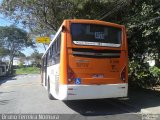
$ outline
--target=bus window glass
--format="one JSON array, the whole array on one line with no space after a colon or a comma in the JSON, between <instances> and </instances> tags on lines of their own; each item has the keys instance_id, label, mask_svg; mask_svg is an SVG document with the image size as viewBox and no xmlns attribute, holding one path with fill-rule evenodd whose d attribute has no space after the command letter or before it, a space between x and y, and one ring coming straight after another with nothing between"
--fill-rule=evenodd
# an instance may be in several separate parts
<instances>
[{"instance_id":1,"label":"bus window glass","mask_svg":"<svg viewBox=\"0 0 160 120\"><path fill-rule=\"evenodd\" d=\"M121 44L121 30L122 29L108 26L101 25L89 24L72 23L71 26L71 30L72 40L74 41L78 41L95 42L106 43L117 44Z\"/></svg>"},{"instance_id":2,"label":"bus window glass","mask_svg":"<svg viewBox=\"0 0 160 120\"><path fill-rule=\"evenodd\" d=\"M60 49L61 45L60 47L61 41L61 35L59 35L57 39L57 50L59 55L60 53Z\"/></svg>"},{"instance_id":3,"label":"bus window glass","mask_svg":"<svg viewBox=\"0 0 160 120\"><path fill-rule=\"evenodd\" d=\"M56 61L56 64L60 62L60 47L61 35L58 35L56 42L56 59L55 57ZM60 34L61 34L61 33L60 32Z\"/></svg>"}]
</instances>

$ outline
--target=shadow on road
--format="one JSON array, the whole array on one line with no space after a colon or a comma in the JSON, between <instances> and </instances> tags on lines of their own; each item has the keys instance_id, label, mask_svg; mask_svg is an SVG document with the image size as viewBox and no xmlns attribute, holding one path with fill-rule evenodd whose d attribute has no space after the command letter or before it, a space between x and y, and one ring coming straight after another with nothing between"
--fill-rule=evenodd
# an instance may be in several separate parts
<instances>
[{"instance_id":1,"label":"shadow on road","mask_svg":"<svg viewBox=\"0 0 160 120\"><path fill-rule=\"evenodd\" d=\"M15 76L11 76L9 77L0 77L0 85L2 85L4 83L8 81L15 80L16 80Z\"/></svg>"},{"instance_id":2,"label":"shadow on road","mask_svg":"<svg viewBox=\"0 0 160 120\"><path fill-rule=\"evenodd\" d=\"M0 105L5 105L8 104L12 99L2 100L2 99L0 99ZM0 96L1 96L2 94L9 94L16 91L10 91L10 92L0 92ZM0 97L1 98L1 97Z\"/></svg>"},{"instance_id":3,"label":"shadow on road","mask_svg":"<svg viewBox=\"0 0 160 120\"><path fill-rule=\"evenodd\" d=\"M0 92L0 95L5 93L6 94L7 93L8 94L16 91L11 91L9 92Z\"/></svg>"},{"instance_id":4,"label":"shadow on road","mask_svg":"<svg viewBox=\"0 0 160 120\"><path fill-rule=\"evenodd\" d=\"M97 99L93 100L84 100L68 101L63 102L69 107L80 114L86 116L96 116L107 115L118 114L127 113L125 112L129 113L127 111L119 110L120 109L116 107L109 103L111 102L108 102L108 99Z\"/></svg>"},{"instance_id":5,"label":"shadow on road","mask_svg":"<svg viewBox=\"0 0 160 120\"><path fill-rule=\"evenodd\" d=\"M138 90L133 89L129 91L129 100L125 101L122 101L133 105L135 106L133 107L136 107L138 109L143 109L147 108L160 106L160 91L149 90L143 89L136 89Z\"/></svg>"},{"instance_id":6,"label":"shadow on road","mask_svg":"<svg viewBox=\"0 0 160 120\"><path fill-rule=\"evenodd\" d=\"M121 114L126 113L136 113L141 111L141 109L160 106L160 92L156 91L144 90L130 90L129 93L129 98L127 99L120 98L118 99L104 99L86 100L82 100L68 101L64 101L65 104L72 109L82 115L87 116L95 116L100 115L98 116L105 115Z\"/></svg>"},{"instance_id":7,"label":"shadow on road","mask_svg":"<svg viewBox=\"0 0 160 120\"><path fill-rule=\"evenodd\" d=\"M8 104L11 100L0 100L0 105L4 105Z\"/></svg>"}]
</instances>

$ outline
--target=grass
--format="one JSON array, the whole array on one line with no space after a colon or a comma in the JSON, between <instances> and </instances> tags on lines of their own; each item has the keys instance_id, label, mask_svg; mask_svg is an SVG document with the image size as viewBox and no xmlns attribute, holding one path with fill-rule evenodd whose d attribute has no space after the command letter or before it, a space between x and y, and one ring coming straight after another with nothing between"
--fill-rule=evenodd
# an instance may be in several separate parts
<instances>
[{"instance_id":1,"label":"grass","mask_svg":"<svg viewBox=\"0 0 160 120\"><path fill-rule=\"evenodd\" d=\"M16 69L16 74L39 74L40 72L40 68L36 67L23 67L25 68L20 68Z\"/></svg>"}]
</instances>

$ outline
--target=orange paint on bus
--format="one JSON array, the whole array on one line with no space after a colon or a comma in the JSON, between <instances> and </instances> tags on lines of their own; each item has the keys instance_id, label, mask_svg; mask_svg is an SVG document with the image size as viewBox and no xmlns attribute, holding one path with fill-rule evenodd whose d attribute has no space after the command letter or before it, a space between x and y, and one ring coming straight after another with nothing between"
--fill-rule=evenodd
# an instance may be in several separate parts
<instances>
[{"instance_id":1,"label":"orange paint on bus","mask_svg":"<svg viewBox=\"0 0 160 120\"><path fill-rule=\"evenodd\" d=\"M81 84L84 85L90 85L113 84L124 83L128 83L128 54L127 41L125 28L123 25L113 24L115 23L106 22L95 20L82 20L84 19L79 20L73 19L75 20L65 20L62 25L66 28L64 32L62 32L61 46L60 65L60 83L65 85L66 84L75 84L74 80L68 81L68 77L67 75L70 68L73 73L75 78L81 78ZM99 25L108 26L119 28L122 30L122 38L121 47L114 47L98 46L78 45L74 44L71 37L71 31L70 26L72 23L93 24ZM120 52L120 57L118 58L91 58L75 56L74 57L72 49L74 48L75 50L76 48L83 49L90 49L99 51L106 50L119 50ZM121 80L121 73L124 68L125 68L125 80ZM93 78L94 74L99 74L103 76L103 78ZM83 62L81 64L80 60L81 61Z\"/></svg>"}]
</instances>

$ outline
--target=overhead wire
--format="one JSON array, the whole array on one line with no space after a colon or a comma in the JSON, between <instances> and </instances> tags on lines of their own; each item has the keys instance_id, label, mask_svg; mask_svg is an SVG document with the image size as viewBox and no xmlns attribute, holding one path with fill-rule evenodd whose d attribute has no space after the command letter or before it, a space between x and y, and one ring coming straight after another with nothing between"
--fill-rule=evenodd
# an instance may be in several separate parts
<instances>
[{"instance_id":1,"label":"overhead wire","mask_svg":"<svg viewBox=\"0 0 160 120\"><path fill-rule=\"evenodd\" d=\"M126 1L122 1L120 0L119 1L111 11L107 11L103 16L98 19L101 20L102 20L108 16L112 13L118 10L126 4L123 4L127 2Z\"/></svg>"},{"instance_id":2,"label":"overhead wire","mask_svg":"<svg viewBox=\"0 0 160 120\"><path fill-rule=\"evenodd\" d=\"M107 11L105 14L106 15L104 15L100 18L98 19L101 20L102 20L111 14L118 10L126 5L126 3L125 5L126 1L123 1L119 0L119 3L116 4L114 8L110 11ZM134 27L137 27L148 22L150 22L154 20L160 19L160 17L154 17L154 18L144 21L141 23L137 25L132 25L130 28L130 29ZM132 18L136 16L138 14L134 14L136 15L132 16ZM159 9L158 7L157 9ZM101 13L103 14L105 13ZM104 10L103 9L103 11L104 11Z\"/></svg>"},{"instance_id":3,"label":"overhead wire","mask_svg":"<svg viewBox=\"0 0 160 120\"><path fill-rule=\"evenodd\" d=\"M108 12L108 8L106 9L107 8L103 9L96 13L95 16L101 16L105 14L107 9ZM116 0L111 4L114 4L118 2L120 0Z\"/></svg>"}]
</instances>

